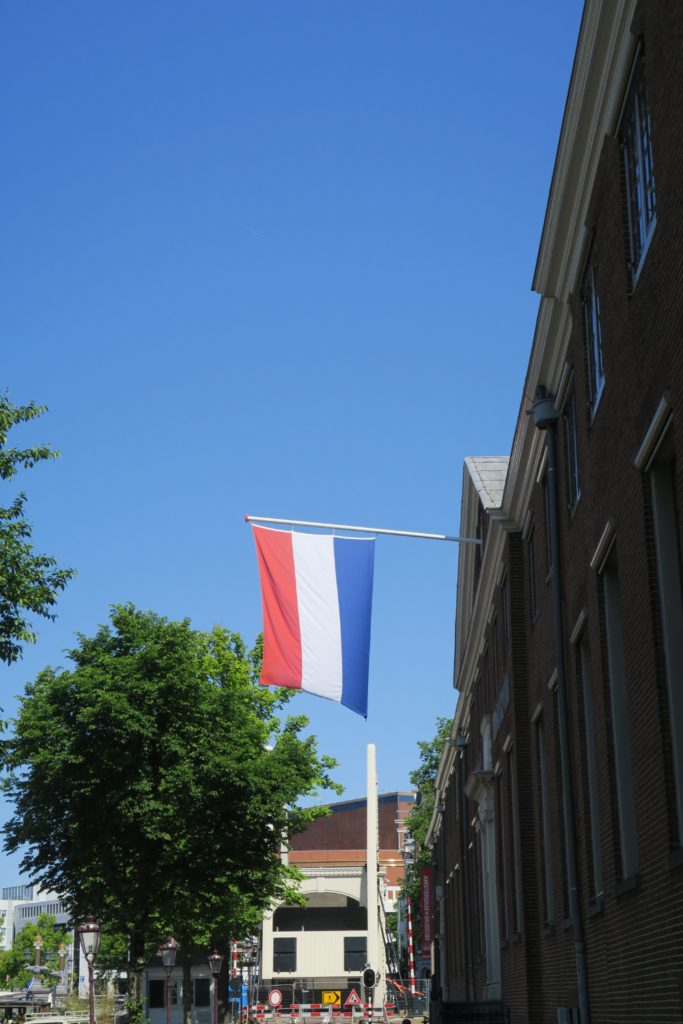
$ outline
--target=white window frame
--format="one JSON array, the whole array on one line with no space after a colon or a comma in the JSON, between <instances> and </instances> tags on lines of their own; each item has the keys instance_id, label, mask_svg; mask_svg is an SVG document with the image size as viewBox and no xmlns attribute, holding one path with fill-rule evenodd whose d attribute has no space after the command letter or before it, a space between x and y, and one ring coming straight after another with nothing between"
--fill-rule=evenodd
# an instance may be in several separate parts
<instances>
[{"instance_id":1,"label":"white window frame","mask_svg":"<svg viewBox=\"0 0 683 1024\"><path fill-rule=\"evenodd\" d=\"M584 276L582 288L582 299L584 315L584 323L589 372L588 377L590 406L592 416L594 416L604 389L605 377L603 358L603 346L600 313L600 302L597 286L596 264L593 251L591 252Z\"/></svg>"},{"instance_id":2,"label":"white window frame","mask_svg":"<svg viewBox=\"0 0 683 1024\"><path fill-rule=\"evenodd\" d=\"M624 159L632 283L636 284L656 226L656 192L653 165L651 119L645 91L643 55L641 49L637 54L621 121L620 138Z\"/></svg>"},{"instance_id":3,"label":"white window frame","mask_svg":"<svg viewBox=\"0 0 683 1024\"><path fill-rule=\"evenodd\" d=\"M577 428L576 405L575 392L573 386L567 396L564 406L563 414L565 429L565 436L567 467L568 506L572 515L575 510L581 497L581 490L579 466Z\"/></svg>"}]
</instances>

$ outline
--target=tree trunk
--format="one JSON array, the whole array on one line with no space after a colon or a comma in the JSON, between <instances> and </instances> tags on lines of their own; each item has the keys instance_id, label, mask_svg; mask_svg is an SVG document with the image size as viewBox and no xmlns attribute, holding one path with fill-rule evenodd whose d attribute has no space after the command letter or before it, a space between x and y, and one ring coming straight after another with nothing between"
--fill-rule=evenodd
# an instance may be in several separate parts
<instances>
[{"instance_id":1,"label":"tree trunk","mask_svg":"<svg viewBox=\"0 0 683 1024\"><path fill-rule=\"evenodd\" d=\"M229 991L229 979L231 975L231 962L229 956L225 956L221 965L221 969L218 977L216 980L216 997L218 1000L218 1020L219 1024L223 1024L230 1019L231 1004L230 1000L235 994Z\"/></svg>"},{"instance_id":2,"label":"tree trunk","mask_svg":"<svg viewBox=\"0 0 683 1024\"><path fill-rule=\"evenodd\" d=\"M183 958L183 983L182 987L183 995L183 1018L184 1024L192 1024L192 986L191 963L191 957L188 955Z\"/></svg>"},{"instance_id":3,"label":"tree trunk","mask_svg":"<svg viewBox=\"0 0 683 1024\"><path fill-rule=\"evenodd\" d=\"M144 939L138 935L131 935L129 950L129 969L128 973L129 979L128 1009L129 1024L141 1024L145 1019L143 1004L142 981L145 964L144 953Z\"/></svg>"}]
</instances>

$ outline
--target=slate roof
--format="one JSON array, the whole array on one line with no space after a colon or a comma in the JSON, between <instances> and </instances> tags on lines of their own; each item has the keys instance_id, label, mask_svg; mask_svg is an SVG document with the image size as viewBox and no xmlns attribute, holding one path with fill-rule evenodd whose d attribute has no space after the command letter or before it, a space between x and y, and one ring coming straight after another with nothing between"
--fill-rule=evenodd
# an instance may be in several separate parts
<instances>
[{"instance_id":1,"label":"slate roof","mask_svg":"<svg viewBox=\"0 0 683 1024\"><path fill-rule=\"evenodd\" d=\"M500 507L502 499L509 461L509 456L482 456L480 457L466 457L465 464L476 490L485 509Z\"/></svg>"}]
</instances>

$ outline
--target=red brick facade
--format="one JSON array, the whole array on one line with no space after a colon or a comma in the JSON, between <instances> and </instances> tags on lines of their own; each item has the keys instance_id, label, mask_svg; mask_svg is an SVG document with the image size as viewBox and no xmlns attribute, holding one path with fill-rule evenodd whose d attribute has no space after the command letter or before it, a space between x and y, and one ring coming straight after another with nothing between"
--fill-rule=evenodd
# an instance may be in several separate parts
<instances>
[{"instance_id":1,"label":"red brick facade","mask_svg":"<svg viewBox=\"0 0 683 1024\"><path fill-rule=\"evenodd\" d=\"M513 1024L546 1024L562 1019L595 1024L666 1024L683 1021L683 725L677 694L683 689L683 650L680 646L683 454L683 4L667 0L615 3L589 1L584 15L534 282L542 298L522 406L504 486L494 507L484 499L471 470L465 470L462 534L485 513L482 552L462 551L459 570L456 672L460 701L437 781L441 805L432 822L438 927L437 980L444 1002L502 1000ZM544 388L555 420L535 427L531 398L543 398ZM652 207L643 214L642 253L636 231L638 172L643 174L641 200ZM553 474L556 482L557 516L552 509ZM558 547L549 551L555 520ZM630 131L638 131L636 156Z\"/></svg>"},{"instance_id":2,"label":"red brick facade","mask_svg":"<svg viewBox=\"0 0 683 1024\"><path fill-rule=\"evenodd\" d=\"M365 797L357 800L341 801L330 804L330 815L316 820L301 834L293 837L288 859L290 863L302 866L364 866L367 860L366 837L367 807ZM404 872L401 823L408 815L414 806L415 794L411 792L396 792L378 795L379 850L378 859L380 868L384 870L385 885L397 887L402 883Z\"/></svg>"}]
</instances>

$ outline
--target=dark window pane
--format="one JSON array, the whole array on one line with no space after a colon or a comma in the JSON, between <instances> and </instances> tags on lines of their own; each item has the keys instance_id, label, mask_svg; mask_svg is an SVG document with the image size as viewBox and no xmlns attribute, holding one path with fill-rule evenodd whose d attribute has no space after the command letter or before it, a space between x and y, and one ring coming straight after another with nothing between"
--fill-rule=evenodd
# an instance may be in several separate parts
<instances>
[{"instance_id":1,"label":"dark window pane","mask_svg":"<svg viewBox=\"0 0 683 1024\"><path fill-rule=\"evenodd\" d=\"M148 1005L150 1009L161 1008L165 1006L165 981L162 979L150 979L148 982Z\"/></svg>"},{"instance_id":2,"label":"dark window pane","mask_svg":"<svg viewBox=\"0 0 683 1024\"><path fill-rule=\"evenodd\" d=\"M274 949L273 970L276 972L292 972L296 971L296 938L274 938Z\"/></svg>"},{"instance_id":3,"label":"dark window pane","mask_svg":"<svg viewBox=\"0 0 683 1024\"><path fill-rule=\"evenodd\" d=\"M194 981L194 1007L209 1007L211 1004L211 979L207 978L196 978Z\"/></svg>"},{"instance_id":4,"label":"dark window pane","mask_svg":"<svg viewBox=\"0 0 683 1024\"><path fill-rule=\"evenodd\" d=\"M362 971L367 961L367 944L365 936L352 936L344 938L344 971Z\"/></svg>"}]
</instances>

